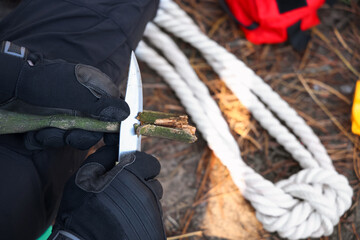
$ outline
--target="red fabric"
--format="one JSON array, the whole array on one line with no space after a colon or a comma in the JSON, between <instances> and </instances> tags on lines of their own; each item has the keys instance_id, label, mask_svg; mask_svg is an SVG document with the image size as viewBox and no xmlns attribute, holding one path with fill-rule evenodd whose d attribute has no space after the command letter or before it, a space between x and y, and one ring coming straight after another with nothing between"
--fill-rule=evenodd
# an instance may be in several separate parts
<instances>
[{"instance_id":1,"label":"red fabric","mask_svg":"<svg viewBox=\"0 0 360 240\"><path fill-rule=\"evenodd\" d=\"M300 20L302 21L300 26L301 30L306 30L320 23L317 14L317 9L321 7L325 2L325 0L307 0L307 6L298 8L284 13L280 13L276 0L225 0L230 10L238 21L244 25L244 26L240 26L244 32L247 39L255 44L270 43L280 43L286 41L288 37L287 34L287 28ZM256 23L260 26L253 30L246 29L246 26L249 26L254 23Z\"/></svg>"}]
</instances>

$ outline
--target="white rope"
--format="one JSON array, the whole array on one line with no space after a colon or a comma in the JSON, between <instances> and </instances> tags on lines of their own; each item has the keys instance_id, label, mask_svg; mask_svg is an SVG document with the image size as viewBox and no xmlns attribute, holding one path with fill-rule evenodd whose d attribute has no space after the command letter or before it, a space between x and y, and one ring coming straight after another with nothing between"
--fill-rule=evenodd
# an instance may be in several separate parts
<instances>
[{"instance_id":1,"label":"white rope","mask_svg":"<svg viewBox=\"0 0 360 240\"><path fill-rule=\"evenodd\" d=\"M352 190L346 178L335 171L330 158L320 141L303 119L275 92L258 76L242 62L232 54L202 33L189 16L176 4L170 0L162 0L156 17L153 23L149 23L145 32L145 36L153 46L159 49L168 60L162 57L145 43L141 42L136 51L138 57L159 73L173 89L190 115L210 147L228 169L235 183L256 210L257 217L268 231L276 231L283 237L294 239L330 235L341 216L351 205ZM160 30L159 26L197 48L222 79L259 122L299 163L303 170L287 179L274 184L255 172L243 162L238 146L229 129L217 105L211 97L207 88L200 80L190 65L188 60L171 38ZM295 137L271 112L272 110L296 135ZM297 137L303 142L301 144Z\"/></svg>"}]
</instances>

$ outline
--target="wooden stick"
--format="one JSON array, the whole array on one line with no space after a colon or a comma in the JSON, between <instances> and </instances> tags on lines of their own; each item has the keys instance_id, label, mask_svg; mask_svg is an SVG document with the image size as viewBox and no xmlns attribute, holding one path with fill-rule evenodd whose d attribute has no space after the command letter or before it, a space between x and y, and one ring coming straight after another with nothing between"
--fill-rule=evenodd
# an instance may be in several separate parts
<instances>
[{"instance_id":1,"label":"wooden stick","mask_svg":"<svg viewBox=\"0 0 360 240\"><path fill-rule=\"evenodd\" d=\"M166 113L154 111L142 111L137 117L137 119L141 122L142 126L144 124L154 124L154 125L167 127L186 130L190 132L193 136L194 134L195 136L196 128L188 124L188 116L186 115L179 115L170 113Z\"/></svg>"},{"instance_id":2,"label":"wooden stick","mask_svg":"<svg viewBox=\"0 0 360 240\"><path fill-rule=\"evenodd\" d=\"M135 126L136 132L139 135L143 135L148 136L165 138L173 140L175 140L188 143L192 143L196 141L197 137L187 130L160 126L150 124L146 124L144 125L139 125Z\"/></svg>"},{"instance_id":3,"label":"wooden stick","mask_svg":"<svg viewBox=\"0 0 360 240\"><path fill-rule=\"evenodd\" d=\"M138 120L143 124L154 124L156 120L160 119L177 118L181 116L185 116L188 117L185 115L179 115L171 113L167 113L154 111L150 111L146 110L147 111L140 112L137 117Z\"/></svg>"},{"instance_id":4,"label":"wooden stick","mask_svg":"<svg viewBox=\"0 0 360 240\"><path fill-rule=\"evenodd\" d=\"M48 127L53 127L68 130L77 128L91 131L112 133L119 131L119 122L106 122L93 119L66 115L59 115L43 116L17 113L3 110L0 110L0 134L7 134L20 133L37 130ZM196 141L197 139L195 135L195 127L187 125L187 119L184 125L180 124L182 127L176 128L160 126L153 124L147 124L139 126L136 126L136 132L141 135L155 137L160 137L184 142L191 143ZM176 118L179 115L150 111L144 111L138 115L141 116L148 116L147 121L140 117L140 122L149 122L150 120L155 123L158 118L162 119L172 117Z\"/></svg>"},{"instance_id":5,"label":"wooden stick","mask_svg":"<svg viewBox=\"0 0 360 240\"><path fill-rule=\"evenodd\" d=\"M66 115L58 115L44 116L36 115L24 114L2 110L0 110L0 134L5 134L20 133L37 130L48 127L53 127L63 129L65 130L78 128L91 131L102 132L115 132L119 131L119 123L115 122L105 122L89 118L85 118Z\"/></svg>"}]
</instances>

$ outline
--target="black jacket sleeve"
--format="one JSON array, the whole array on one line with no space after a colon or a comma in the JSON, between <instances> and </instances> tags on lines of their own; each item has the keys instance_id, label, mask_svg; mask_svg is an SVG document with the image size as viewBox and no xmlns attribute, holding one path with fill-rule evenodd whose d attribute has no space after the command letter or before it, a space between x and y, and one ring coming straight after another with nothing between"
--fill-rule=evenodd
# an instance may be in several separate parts
<instances>
[{"instance_id":1,"label":"black jacket sleeve","mask_svg":"<svg viewBox=\"0 0 360 240\"><path fill-rule=\"evenodd\" d=\"M147 22L155 16L159 0L27 0L23 0L16 9L0 21L0 42L8 40L25 47L34 52L40 52L48 59L63 59L69 62L87 64L98 68L111 77L117 84L126 76L131 50L135 49L141 38ZM64 184L71 173L77 170L78 163L82 161L83 156L76 156L77 152L70 148L64 149L58 152L41 153L27 152L20 140L9 144L16 135L8 136L0 136L0 225L1 239L32 239L42 233L52 222L58 206ZM0 69L8 72L12 69Z\"/></svg>"},{"instance_id":2,"label":"black jacket sleeve","mask_svg":"<svg viewBox=\"0 0 360 240\"><path fill-rule=\"evenodd\" d=\"M126 76L131 51L135 49L141 38L147 22L155 16L159 0L91 0L23 0L21 4L9 15L0 22L0 41L8 40L34 51L41 52L47 59L63 59L70 62L88 64L100 69L118 83Z\"/></svg>"}]
</instances>

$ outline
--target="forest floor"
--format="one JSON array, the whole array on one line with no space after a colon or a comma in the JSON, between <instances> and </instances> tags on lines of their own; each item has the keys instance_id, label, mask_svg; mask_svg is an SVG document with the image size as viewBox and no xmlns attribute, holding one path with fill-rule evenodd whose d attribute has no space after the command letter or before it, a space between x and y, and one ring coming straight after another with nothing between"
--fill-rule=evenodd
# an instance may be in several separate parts
<instances>
[{"instance_id":1,"label":"forest floor","mask_svg":"<svg viewBox=\"0 0 360 240\"><path fill-rule=\"evenodd\" d=\"M360 208L359 204L360 186L360 138L351 132L351 110L356 81L360 79L360 11L359 1L352 0L337 3L333 7L325 6L319 10L321 22L312 33L312 37L305 52L300 53L296 51L287 43L275 45L255 45L246 40L243 34L236 24L222 9L217 0L175 0L179 5L189 14L205 33L243 61L260 76L305 119L319 137L327 150L337 171L348 179L354 191L352 206L343 216L331 236L320 239L347 240L360 239ZM264 239L276 240L281 238L275 233L266 232L256 218L254 210L248 201L244 199L232 180L228 171L208 148L206 143L198 132L199 140L193 144L185 144L162 139L143 138L143 150L158 157L162 166L159 178L164 188L164 196L162 200L165 227L169 239L251 240ZM301 169L288 152L268 134L242 105L195 49L178 40L177 42L189 58L192 65L202 80L209 88L213 97L219 105L239 145L244 161L265 178L273 182L287 178ZM144 64L140 63L144 85L144 108L166 112L187 113L169 86L157 75ZM0 1L0 18L9 12ZM191 237L181 237L187 234Z\"/></svg>"},{"instance_id":2,"label":"forest floor","mask_svg":"<svg viewBox=\"0 0 360 240\"><path fill-rule=\"evenodd\" d=\"M360 175L359 137L351 133L351 110L356 81L360 79L360 75L349 68L360 71L360 6L353 1L349 3L339 2L332 7L324 6L319 11L321 22L312 33L312 38L305 51L300 53L296 51L287 43L276 45L255 45L246 40L234 21L223 11L217 0L177 0L176 2L189 14L205 33L243 61L261 77L302 116L320 138L330 156L337 171L347 177L354 191L352 207L344 215L332 235L320 239L342 239L346 240L359 239L360 229L359 183ZM167 234L170 239L225 239L282 239L277 234L266 232L256 218L254 210L248 201L244 199L229 175L228 171L214 155L198 133L199 140L193 144L184 144L160 139L144 138L143 150L158 157L162 165L160 180L164 188L162 203L164 210L164 220ZM244 161L264 177L273 182L287 178L301 169L288 152L258 124L195 49L177 39L177 42L189 58L192 65L219 105L240 147ZM172 90L165 82L145 65L141 64L144 87L144 108L168 112L187 113ZM347 60L349 65L339 57L339 53ZM180 237L186 233L190 233L191 237ZM303 81L298 80L299 73Z\"/></svg>"}]
</instances>

